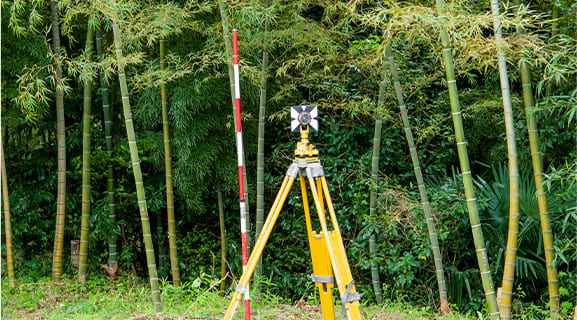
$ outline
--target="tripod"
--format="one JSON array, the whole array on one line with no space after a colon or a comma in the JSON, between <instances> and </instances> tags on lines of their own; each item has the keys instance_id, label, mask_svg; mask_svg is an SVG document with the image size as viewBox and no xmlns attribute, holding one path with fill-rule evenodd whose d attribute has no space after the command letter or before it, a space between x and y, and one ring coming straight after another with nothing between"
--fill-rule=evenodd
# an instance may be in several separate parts
<instances>
[{"instance_id":1,"label":"tripod","mask_svg":"<svg viewBox=\"0 0 577 320\"><path fill-rule=\"evenodd\" d=\"M339 291L342 304L341 316L344 320L345 311L349 320L360 320L359 302L361 295L357 293L355 288L340 232L323 169L318 156L319 152L308 140L309 128L308 123L300 126L301 141L297 145L293 162L289 167L286 174L249 259L245 270L240 279L230 304L223 319L230 320L234 314L242 297L247 290L248 284L285 201L295 179L299 176L308 237L314 274L309 278L315 283L319 290L322 313L325 320L335 320L335 314L332 293L335 280ZM313 231L306 185L305 176L308 181L321 227L321 232ZM332 230L328 231L325 204L332 224Z\"/></svg>"}]
</instances>

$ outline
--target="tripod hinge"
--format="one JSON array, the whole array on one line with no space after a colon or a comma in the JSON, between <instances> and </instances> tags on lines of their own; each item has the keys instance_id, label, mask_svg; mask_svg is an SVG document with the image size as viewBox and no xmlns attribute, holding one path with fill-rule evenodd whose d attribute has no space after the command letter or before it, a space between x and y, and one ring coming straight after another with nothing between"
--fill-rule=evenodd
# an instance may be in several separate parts
<instances>
[{"instance_id":1,"label":"tripod hinge","mask_svg":"<svg viewBox=\"0 0 577 320\"><path fill-rule=\"evenodd\" d=\"M310 178L310 177L317 178L323 176L324 176L324 172L323 168L320 163L321 162L317 160L315 161L309 161L304 168L306 173L306 176Z\"/></svg>"},{"instance_id":2,"label":"tripod hinge","mask_svg":"<svg viewBox=\"0 0 577 320\"><path fill-rule=\"evenodd\" d=\"M292 177L292 178L296 178L299 172L299 168L297 163L296 162L292 162L294 163L290 165L287 171L286 175Z\"/></svg>"},{"instance_id":3,"label":"tripod hinge","mask_svg":"<svg viewBox=\"0 0 577 320\"><path fill-rule=\"evenodd\" d=\"M319 276L313 274L308 276L308 278L312 281L316 283L334 283L334 277L332 276Z\"/></svg>"}]
</instances>

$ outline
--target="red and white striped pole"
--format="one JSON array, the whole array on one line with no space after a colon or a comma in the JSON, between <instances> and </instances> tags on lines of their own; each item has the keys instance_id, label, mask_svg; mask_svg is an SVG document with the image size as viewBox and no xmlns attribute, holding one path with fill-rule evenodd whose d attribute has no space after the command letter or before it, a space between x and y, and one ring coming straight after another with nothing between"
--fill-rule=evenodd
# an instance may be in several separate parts
<instances>
[{"instance_id":1,"label":"red and white striped pole","mask_svg":"<svg viewBox=\"0 0 577 320\"><path fill-rule=\"evenodd\" d=\"M241 119L241 110L239 76L239 64L238 47L237 30L233 28L233 52L234 74L235 95L236 113L236 124L238 167L240 207L241 230L242 252L243 273L246 271L248 260L247 238L246 221L246 216L244 192L243 172L244 168L243 157L243 145ZM246 288L242 288L244 291L245 317L246 320L250 320L250 295L248 283Z\"/></svg>"}]
</instances>

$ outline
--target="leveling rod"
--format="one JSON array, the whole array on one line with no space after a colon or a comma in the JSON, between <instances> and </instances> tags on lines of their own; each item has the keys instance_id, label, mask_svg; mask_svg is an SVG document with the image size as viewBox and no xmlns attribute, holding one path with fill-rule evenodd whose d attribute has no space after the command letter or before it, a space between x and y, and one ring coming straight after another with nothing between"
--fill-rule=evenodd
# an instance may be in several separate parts
<instances>
[{"instance_id":1,"label":"leveling rod","mask_svg":"<svg viewBox=\"0 0 577 320\"><path fill-rule=\"evenodd\" d=\"M235 96L235 101L236 111L235 109L236 125L238 166L239 186L240 211L241 231L242 259L243 268L243 272L246 272L248 257L247 238L246 207L245 205L243 171L244 170L243 153L244 153L243 146L241 115L240 88L239 71L238 39L237 34L237 29L233 29L232 33L233 37L233 52L234 74ZM246 293L244 293L245 315L245 320L250 320L250 290L247 283Z\"/></svg>"}]
</instances>

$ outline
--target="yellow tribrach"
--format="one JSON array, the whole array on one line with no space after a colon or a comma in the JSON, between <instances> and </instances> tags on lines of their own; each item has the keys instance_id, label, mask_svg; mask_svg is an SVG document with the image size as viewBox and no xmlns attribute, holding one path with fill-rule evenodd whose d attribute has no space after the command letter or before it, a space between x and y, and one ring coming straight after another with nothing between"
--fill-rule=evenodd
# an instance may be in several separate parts
<instances>
[{"instance_id":1,"label":"yellow tribrach","mask_svg":"<svg viewBox=\"0 0 577 320\"><path fill-rule=\"evenodd\" d=\"M308 139L309 133L309 126L307 125L305 126L300 126L301 141L297 142L297 146L295 150L295 159L301 161L316 160L318 159L319 151L315 147Z\"/></svg>"}]
</instances>

